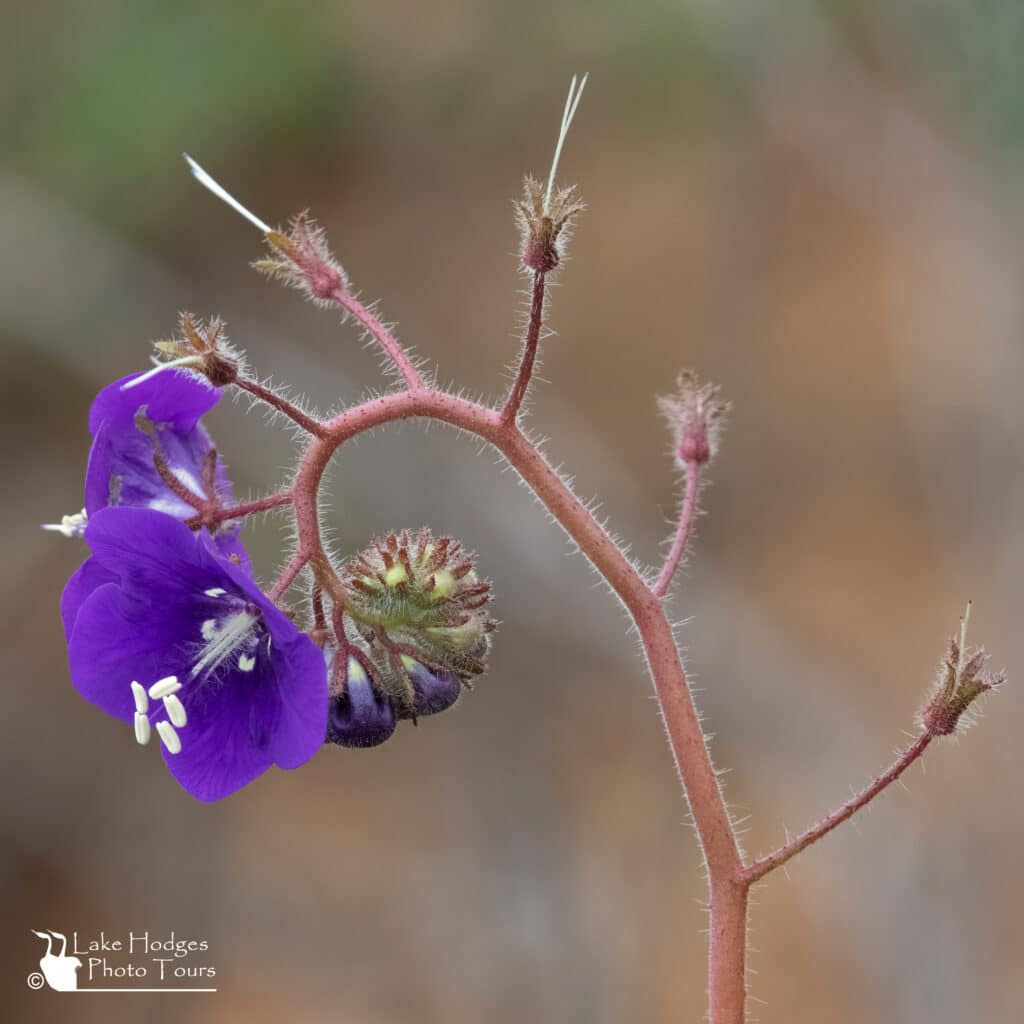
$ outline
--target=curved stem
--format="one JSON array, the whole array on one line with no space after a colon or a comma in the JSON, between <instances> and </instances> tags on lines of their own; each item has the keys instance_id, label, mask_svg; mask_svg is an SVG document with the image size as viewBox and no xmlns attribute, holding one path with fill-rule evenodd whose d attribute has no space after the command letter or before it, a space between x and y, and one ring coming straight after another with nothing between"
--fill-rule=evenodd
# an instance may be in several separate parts
<instances>
[{"instance_id":1,"label":"curved stem","mask_svg":"<svg viewBox=\"0 0 1024 1024\"><path fill-rule=\"evenodd\" d=\"M339 305L355 318L373 338L392 362L404 380L409 390L414 391L422 389L424 385L423 379L404 349L387 327L366 307L351 295L339 287L331 292L330 299Z\"/></svg>"},{"instance_id":2,"label":"curved stem","mask_svg":"<svg viewBox=\"0 0 1024 1024\"><path fill-rule=\"evenodd\" d=\"M545 274L540 271L534 272L530 314L519 367L507 400L500 414L500 420L504 425L515 422L529 386L535 362L543 320L543 313L545 297Z\"/></svg>"},{"instance_id":3,"label":"curved stem","mask_svg":"<svg viewBox=\"0 0 1024 1024\"><path fill-rule=\"evenodd\" d=\"M655 583L652 587L652 592L659 597L663 597L667 592L680 562L685 552L692 526L696 516L700 476L700 463L692 460L685 463L685 486L676 531L670 551Z\"/></svg>"},{"instance_id":4,"label":"curved stem","mask_svg":"<svg viewBox=\"0 0 1024 1024\"><path fill-rule=\"evenodd\" d=\"M308 560L330 594L330 565L320 535L316 493L329 460L340 445L360 433L389 422L412 417L430 417L469 431L494 446L521 475L570 537L603 576L626 607L640 635L675 760L705 856L711 887L711 1024L743 1024L744 970L747 886L742 882L742 861L670 625L660 601L611 538L515 424L503 420L499 412L435 390L396 392L350 409L324 424L323 433L309 445L300 463L293 486L300 556Z\"/></svg>"},{"instance_id":5,"label":"curved stem","mask_svg":"<svg viewBox=\"0 0 1024 1024\"><path fill-rule=\"evenodd\" d=\"M186 520L186 525L193 529L197 529L202 526L212 526L225 522L270 510L293 503L291 491L286 490L248 502L206 510Z\"/></svg>"},{"instance_id":6,"label":"curved stem","mask_svg":"<svg viewBox=\"0 0 1024 1024\"><path fill-rule=\"evenodd\" d=\"M904 751L890 767L846 803L784 846L752 863L744 869L742 877L748 886L787 862L803 850L819 840L851 817L902 775L924 752L933 738L928 732L923 733Z\"/></svg>"}]
</instances>

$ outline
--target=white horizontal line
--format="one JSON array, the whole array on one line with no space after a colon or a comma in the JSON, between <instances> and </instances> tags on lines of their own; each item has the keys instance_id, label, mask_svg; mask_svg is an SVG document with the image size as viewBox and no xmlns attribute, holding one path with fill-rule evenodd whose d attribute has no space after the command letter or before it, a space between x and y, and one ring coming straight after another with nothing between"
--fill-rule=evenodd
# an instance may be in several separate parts
<instances>
[{"instance_id":1,"label":"white horizontal line","mask_svg":"<svg viewBox=\"0 0 1024 1024\"><path fill-rule=\"evenodd\" d=\"M182 988L178 987L156 988L94 988L90 987L71 990L71 991L80 993L89 992L138 992L142 993L167 992L214 993L219 990L215 988Z\"/></svg>"}]
</instances>

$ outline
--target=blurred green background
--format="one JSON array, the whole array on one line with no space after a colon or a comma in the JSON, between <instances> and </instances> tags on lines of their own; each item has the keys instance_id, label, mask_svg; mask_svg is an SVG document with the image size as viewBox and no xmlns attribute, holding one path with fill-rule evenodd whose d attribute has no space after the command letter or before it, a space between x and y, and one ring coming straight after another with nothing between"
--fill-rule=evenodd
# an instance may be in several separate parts
<instances>
[{"instance_id":1,"label":"blurred green background","mask_svg":"<svg viewBox=\"0 0 1024 1024\"><path fill-rule=\"evenodd\" d=\"M768 882L752 907L752 1017L770 1022L1007 1022L1024 1016L1024 827L1020 796L1024 427L1021 276L1024 9L1013 0L880 2L402 3L6 2L0 50L0 174L3 469L13 509L2 542L6 709L0 718L4 1011L7 1020L261 1022L701 1021L704 1010L703 872L645 676L622 613L522 488L465 438L409 423L362 440L335 460L329 525L346 551L377 530L428 523L478 549L503 621L489 675L456 710L367 753L328 749L297 773L273 772L221 806L200 806L70 687L57 611L60 590L85 548L36 528L80 507L89 401L102 384L146 365L149 340L170 333L179 309L222 314L257 368L330 408L380 384L376 358L349 328L250 272L260 241L252 228L192 182L179 155L185 149L271 223L310 206L354 281L445 380L487 397L500 395L522 305L510 204L525 172L545 176L570 74L592 73L561 167L590 203L560 281L531 423L641 562L656 562L674 510L674 476L654 401L684 364L719 382L735 405L692 559L673 603L719 766L752 855L822 815L885 765L905 736L967 597L975 599L974 628L1012 678L974 731L937 749L870 812ZM219 994L72 997L26 989L40 929L170 932L209 940ZM288 439L229 401L211 419L242 497L277 483L295 458ZM274 572L286 524L276 518L247 536L262 574Z\"/></svg>"}]
</instances>

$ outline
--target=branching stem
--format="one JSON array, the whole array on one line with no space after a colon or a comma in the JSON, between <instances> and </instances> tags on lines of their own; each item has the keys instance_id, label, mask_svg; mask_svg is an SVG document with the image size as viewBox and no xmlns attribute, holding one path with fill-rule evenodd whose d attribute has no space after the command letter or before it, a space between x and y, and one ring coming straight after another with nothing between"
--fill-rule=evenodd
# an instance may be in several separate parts
<instances>
[{"instance_id":1,"label":"branching stem","mask_svg":"<svg viewBox=\"0 0 1024 1024\"><path fill-rule=\"evenodd\" d=\"M211 527L222 523L271 510L292 503L291 490L286 490L248 502L230 506L220 506L202 511L185 521L192 530L204 526Z\"/></svg>"},{"instance_id":2,"label":"branching stem","mask_svg":"<svg viewBox=\"0 0 1024 1024\"><path fill-rule=\"evenodd\" d=\"M846 803L784 846L752 863L744 869L742 878L748 886L784 864L847 820L870 802L903 774L925 751L933 737L926 732L922 732L914 742L904 751L890 767Z\"/></svg>"}]
</instances>

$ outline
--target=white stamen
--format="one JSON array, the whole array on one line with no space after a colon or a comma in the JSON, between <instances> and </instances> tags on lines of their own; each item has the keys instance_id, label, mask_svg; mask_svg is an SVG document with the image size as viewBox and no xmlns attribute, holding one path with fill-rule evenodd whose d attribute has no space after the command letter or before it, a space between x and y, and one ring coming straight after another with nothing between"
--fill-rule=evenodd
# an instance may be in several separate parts
<instances>
[{"instance_id":1,"label":"white stamen","mask_svg":"<svg viewBox=\"0 0 1024 1024\"><path fill-rule=\"evenodd\" d=\"M256 662L255 656L253 656L242 654L238 660L238 666L241 671L245 672L249 672L254 669Z\"/></svg>"},{"instance_id":2,"label":"white stamen","mask_svg":"<svg viewBox=\"0 0 1024 1024\"><path fill-rule=\"evenodd\" d=\"M583 90L590 74L585 72L577 90L577 75L573 76L563 113L559 135L555 150L545 196L544 207L547 213L561 152L569 129L578 107Z\"/></svg>"},{"instance_id":3,"label":"white stamen","mask_svg":"<svg viewBox=\"0 0 1024 1024\"><path fill-rule=\"evenodd\" d=\"M204 591L204 595L213 598L224 596L226 594L226 590L218 587L214 587Z\"/></svg>"},{"instance_id":4,"label":"white stamen","mask_svg":"<svg viewBox=\"0 0 1024 1024\"><path fill-rule=\"evenodd\" d=\"M136 712L143 715L147 713L149 705L148 697L145 688L136 681L131 682L131 688L133 695L135 704Z\"/></svg>"},{"instance_id":5,"label":"white stamen","mask_svg":"<svg viewBox=\"0 0 1024 1024\"><path fill-rule=\"evenodd\" d=\"M177 695L172 694L163 698L163 703L171 723L178 728L184 727L187 723L187 717L186 710Z\"/></svg>"},{"instance_id":6,"label":"white stamen","mask_svg":"<svg viewBox=\"0 0 1024 1024\"><path fill-rule=\"evenodd\" d=\"M87 522L87 512L83 508L80 513L62 516L60 524L41 524L42 530L57 532L68 538L83 535Z\"/></svg>"},{"instance_id":7,"label":"white stamen","mask_svg":"<svg viewBox=\"0 0 1024 1024\"><path fill-rule=\"evenodd\" d=\"M172 675L159 680L150 687L148 692L150 697L154 700L159 700L177 692L182 686L177 677Z\"/></svg>"},{"instance_id":8,"label":"white stamen","mask_svg":"<svg viewBox=\"0 0 1024 1024\"><path fill-rule=\"evenodd\" d=\"M217 619L209 619L202 622L201 633L204 640L211 641L216 637L217 631Z\"/></svg>"},{"instance_id":9,"label":"white stamen","mask_svg":"<svg viewBox=\"0 0 1024 1024\"><path fill-rule=\"evenodd\" d=\"M227 619L218 631L215 637L210 640L192 671L191 678L195 678L205 672L213 671L233 652L237 650L256 622L257 616L249 612L239 612Z\"/></svg>"},{"instance_id":10,"label":"white stamen","mask_svg":"<svg viewBox=\"0 0 1024 1024\"><path fill-rule=\"evenodd\" d=\"M174 360L156 363L153 368L121 386L121 390L128 390L141 384L165 370L188 366L200 366L201 358L197 356L186 356Z\"/></svg>"},{"instance_id":11,"label":"white stamen","mask_svg":"<svg viewBox=\"0 0 1024 1024\"><path fill-rule=\"evenodd\" d=\"M140 712L136 712L134 718L134 728L136 741L141 745L145 745L149 743L151 736L151 727L150 722L146 714Z\"/></svg>"},{"instance_id":12,"label":"white stamen","mask_svg":"<svg viewBox=\"0 0 1024 1024\"><path fill-rule=\"evenodd\" d=\"M219 198L230 206L257 227L265 234L269 234L273 230L245 207L218 183L186 153L182 153L197 181Z\"/></svg>"},{"instance_id":13,"label":"white stamen","mask_svg":"<svg viewBox=\"0 0 1024 1024\"><path fill-rule=\"evenodd\" d=\"M182 747L180 738L171 723L167 721L161 721L156 724L156 729L168 752L173 755L179 753Z\"/></svg>"}]
</instances>

